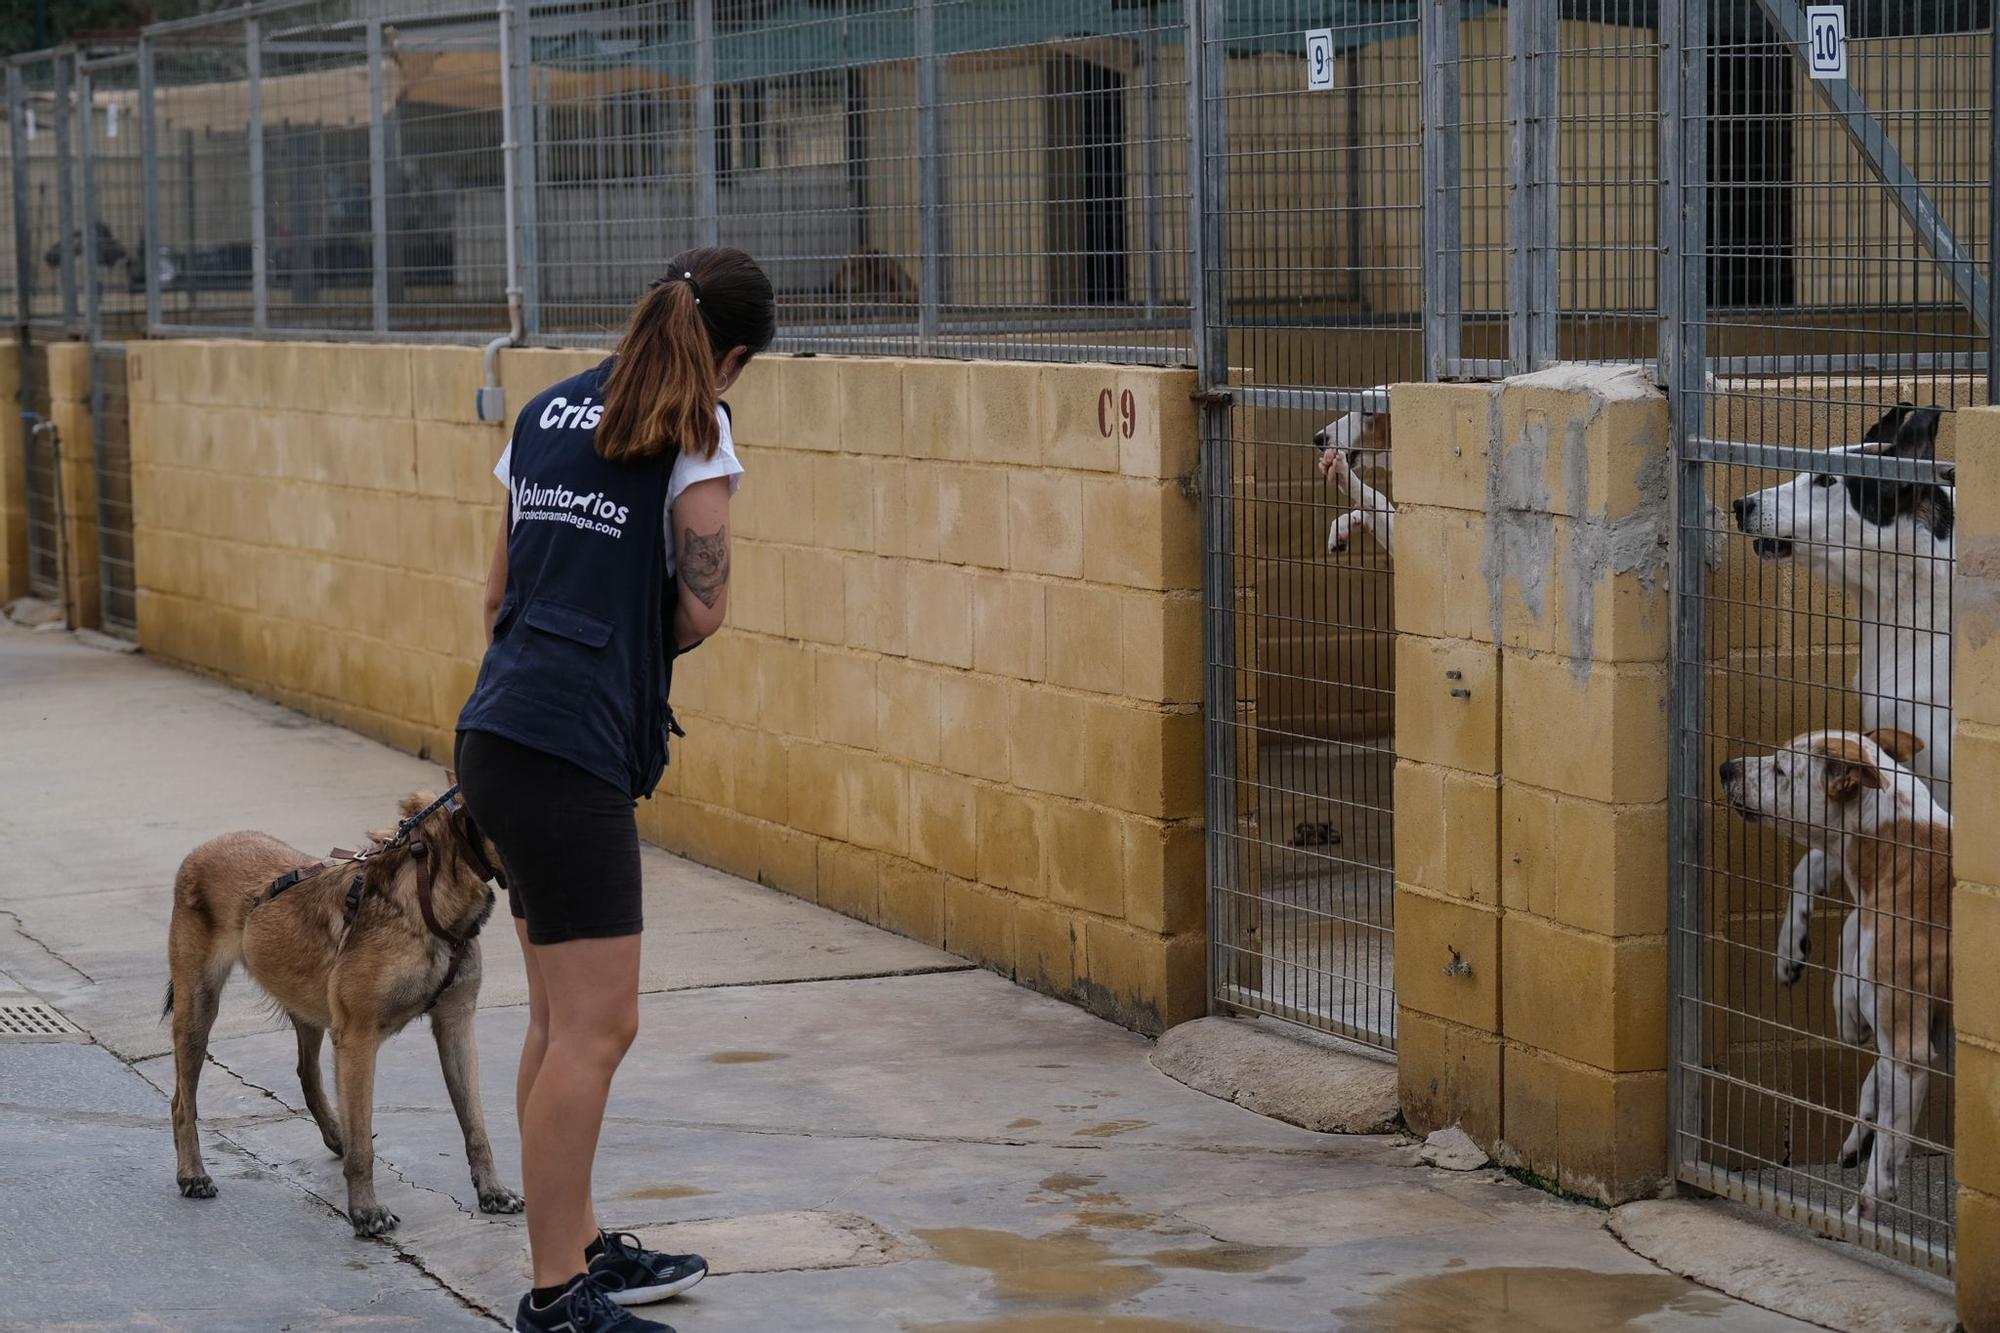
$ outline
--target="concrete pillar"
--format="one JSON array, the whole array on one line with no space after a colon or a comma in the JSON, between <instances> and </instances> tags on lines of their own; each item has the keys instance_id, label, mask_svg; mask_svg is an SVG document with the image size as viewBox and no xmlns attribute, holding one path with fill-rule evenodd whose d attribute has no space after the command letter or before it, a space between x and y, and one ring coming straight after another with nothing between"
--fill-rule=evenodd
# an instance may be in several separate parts
<instances>
[{"instance_id":1,"label":"concrete pillar","mask_svg":"<svg viewBox=\"0 0 2000 1333\"><path fill-rule=\"evenodd\" d=\"M2000 946L2000 826L1977 816L1953 820L1953 863L1956 876L1952 927L1957 1199L1956 1278L1960 1318L1966 1330L2000 1330L2000 992L1983 962ZM2000 408L1972 408L1956 413L1957 476L1953 602L1953 790L1970 798L1953 802L1963 810L2000 778L2000 453Z\"/></svg>"},{"instance_id":2,"label":"concrete pillar","mask_svg":"<svg viewBox=\"0 0 2000 1333\"><path fill-rule=\"evenodd\" d=\"M59 544L59 567L70 624L77 628L96 628L100 623L100 595L97 526L97 493L91 409L91 357L89 343L61 342L48 345L51 414L60 444L61 534Z\"/></svg>"},{"instance_id":3,"label":"concrete pillar","mask_svg":"<svg viewBox=\"0 0 2000 1333\"><path fill-rule=\"evenodd\" d=\"M1404 1115L1419 1132L1457 1122L1505 1162L1607 1203L1655 1193L1666 1173L1666 844L1669 477L1667 403L1637 368L1563 367L1499 384L1398 386L1391 397L1397 436L1397 974Z\"/></svg>"},{"instance_id":4,"label":"concrete pillar","mask_svg":"<svg viewBox=\"0 0 2000 1333\"><path fill-rule=\"evenodd\" d=\"M21 384L19 343L11 338L0 352L0 606L26 594L28 577L24 426L18 406Z\"/></svg>"}]
</instances>

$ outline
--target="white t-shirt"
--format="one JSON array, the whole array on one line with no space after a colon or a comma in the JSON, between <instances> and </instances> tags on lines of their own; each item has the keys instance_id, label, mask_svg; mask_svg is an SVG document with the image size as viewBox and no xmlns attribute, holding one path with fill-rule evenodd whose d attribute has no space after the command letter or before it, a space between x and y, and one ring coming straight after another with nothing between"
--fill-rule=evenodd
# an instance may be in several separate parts
<instances>
[{"instance_id":1,"label":"white t-shirt","mask_svg":"<svg viewBox=\"0 0 2000 1333\"><path fill-rule=\"evenodd\" d=\"M684 451L678 455L670 476L665 517L666 566L669 578L676 573L677 564L671 514L673 504L682 492L697 482L724 477L728 478L732 496L739 490L744 469L734 452L732 431L728 413L718 408L719 433L717 449L713 455L705 459ZM511 440L504 449L493 471L495 478L511 492ZM518 520L518 514L510 511L510 524Z\"/></svg>"}]
</instances>

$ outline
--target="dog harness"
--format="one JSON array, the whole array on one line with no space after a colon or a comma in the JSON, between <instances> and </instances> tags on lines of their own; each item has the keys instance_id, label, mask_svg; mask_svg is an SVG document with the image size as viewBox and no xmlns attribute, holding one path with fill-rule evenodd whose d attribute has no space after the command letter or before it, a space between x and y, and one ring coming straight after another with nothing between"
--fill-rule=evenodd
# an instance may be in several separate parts
<instances>
[{"instance_id":1,"label":"dog harness","mask_svg":"<svg viewBox=\"0 0 2000 1333\"><path fill-rule=\"evenodd\" d=\"M457 978L475 938L489 916L496 898L489 889L485 904L462 934L448 929L437 919L434 901L434 874L430 847L419 831L423 822L441 809L455 813L463 809L459 786L455 783L446 793L415 814L403 820L391 840L358 852L335 848L325 859L286 871L263 890L250 910L267 904L308 877L344 864L356 866L345 893L342 937L336 949L336 960L345 946L367 891L366 861L383 853L407 844L418 871L418 908L427 929L451 948L446 973L421 1010L427 1014ZM467 860L483 881L506 884L504 872L490 862L480 845L480 835L468 812Z\"/></svg>"}]
</instances>

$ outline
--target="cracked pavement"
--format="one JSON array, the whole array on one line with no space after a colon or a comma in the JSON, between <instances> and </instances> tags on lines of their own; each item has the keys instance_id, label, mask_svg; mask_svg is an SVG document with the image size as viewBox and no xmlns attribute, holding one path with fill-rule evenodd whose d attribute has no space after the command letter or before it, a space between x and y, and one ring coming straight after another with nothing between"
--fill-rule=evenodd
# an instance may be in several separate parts
<instances>
[{"instance_id":1,"label":"cracked pavement","mask_svg":"<svg viewBox=\"0 0 2000 1333\"><path fill-rule=\"evenodd\" d=\"M641 1035L613 1091L596 1181L605 1222L711 1258L716 1275L684 1299L651 1312L689 1333L782 1329L1066 1333L1070 1330L1648 1328L1804 1329L1666 1274L1622 1248L1597 1213L1532 1191L1493 1171L1454 1174L1413 1166L1396 1138L1316 1136L1188 1090L1153 1070L1147 1041L924 946L648 848ZM438 767L195 676L0 623L0 997L45 999L95 1041L0 1043L0 1327L81 1329L490 1328L503 1323L526 1282L522 1221L478 1215L432 1043L415 1026L384 1046L377 1081L377 1186L402 1226L385 1241L355 1240L344 1223L341 1173L301 1106L292 1035L240 976L227 992L200 1092L204 1143L220 1197L192 1202L177 1195L167 1103L173 1064L160 1014L171 875L187 848L229 828L264 828L312 853L386 824L401 793L444 781ZM479 1032L486 1111L504 1179L519 1184L511 1073L525 1015L520 960L505 929L489 932Z\"/></svg>"}]
</instances>

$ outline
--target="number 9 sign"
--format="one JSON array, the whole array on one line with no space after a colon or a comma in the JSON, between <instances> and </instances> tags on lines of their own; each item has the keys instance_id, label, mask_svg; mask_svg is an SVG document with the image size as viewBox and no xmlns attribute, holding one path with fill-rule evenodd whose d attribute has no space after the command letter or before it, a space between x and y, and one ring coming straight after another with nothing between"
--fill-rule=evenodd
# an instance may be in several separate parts
<instances>
[{"instance_id":1,"label":"number 9 sign","mask_svg":"<svg viewBox=\"0 0 2000 1333\"><path fill-rule=\"evenodd\" d=\"M1097 405L1097 414L1101 437L1107 439L1118 437L1131 440L1136 432L1136 399L1130 388L1118 393L1107 387L1100 392Z\"/></svg>"},{"instance_id":2,"label":"number 9 sign","mask_svg":"<svg viewBox=\"0 0 2000 1333\"><path fill-rule=\"evenodd\" d=\"M1334 87L1333 66L1333 38L1331 29L1317 29L1306 32L1306 44L1308 71L1308 91L1330 90Z\"/></svg>"}]
</instances>

